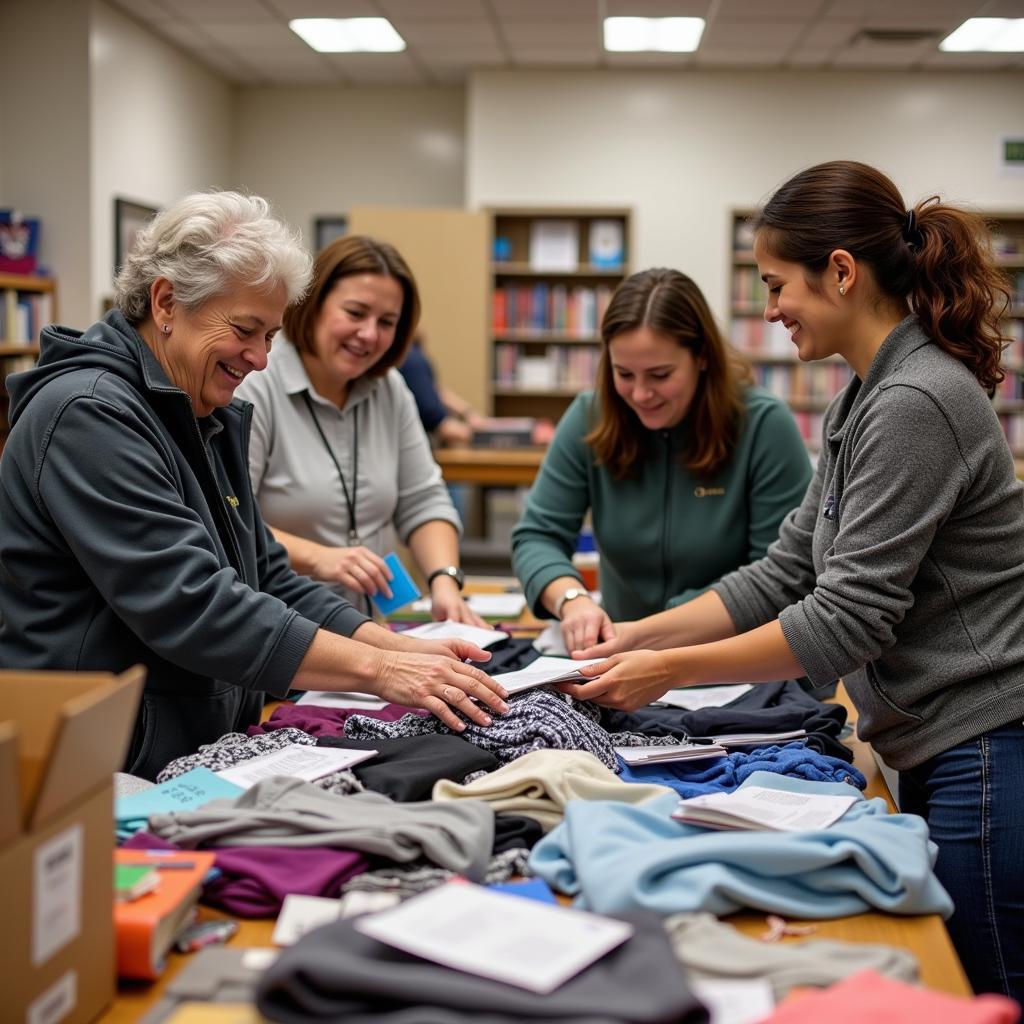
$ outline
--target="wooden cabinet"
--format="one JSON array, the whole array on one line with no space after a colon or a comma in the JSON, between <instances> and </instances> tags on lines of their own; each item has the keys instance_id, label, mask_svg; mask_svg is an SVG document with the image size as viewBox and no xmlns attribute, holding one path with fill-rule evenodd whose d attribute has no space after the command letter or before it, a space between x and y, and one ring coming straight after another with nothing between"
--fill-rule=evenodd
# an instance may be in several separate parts
<instances>
[{"instance_id":1,"label":"wooden cabinet","mask_svg":"<svg viewBox=\"0 0 1024 1024\"><path fill-rule=\"evenodd\" d=\"M56 286L53 279L41 277L5 274L0 273L0 380L5 381L8 375L31 367L35 363L39 350L38 337L40 329L56 320ZM0 450L9 432L8 415L9 401L5 384L0 386Z\"/></svg>"},{"instance_id":2,"label":"wooden cabinet","mask_svg":"<svg viewBox=\"0 0 1024 1024\"><path fill-rule=\"evenodd\" d=\"M615 288L629 272L630 240L630 211L623 209L519 209L492 209L491 272L491 328L489 338L492 410L497 416L530 416L557 420L577 394L594 386L600 350L600 321Z\"/></svg>"}]
</instances>

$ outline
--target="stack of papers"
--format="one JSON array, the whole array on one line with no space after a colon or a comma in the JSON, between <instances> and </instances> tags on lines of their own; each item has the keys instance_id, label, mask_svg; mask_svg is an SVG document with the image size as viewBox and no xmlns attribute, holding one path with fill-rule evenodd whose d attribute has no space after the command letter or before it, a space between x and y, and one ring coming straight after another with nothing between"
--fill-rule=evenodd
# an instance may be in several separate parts
<instances>
[{"instance_id":1,"label":"stack of papers","mask_svg":"<svg viewBox=\"0 0 1024 1024\"><path fill-rule=\"evenodd\" d=\"M586 665L596 664L608 660L603 658L576 660L567 658L547 657L542 656L523 669L517 671L494 675L492 678L506 689L510 695L530 688L551 683L570 682L591 682L591 678L580 674L579 669Z\"/></svg>"},{"instance_id":2,"label":"stack of papers","mask_svg":"<svg viewBox=\"0 0 1024 1024\"><path fill-rule=\"evenodd\" d=\"M615 752L627 765L638 766L669 762L676 762L726 756L727 752L724 747L713 744L682 743L677 745L626 747L613 747Z\"/></svg>"},{"instance_id":3,"label":"stack of papers","mask_svg":"<svg viewBox=\"0 0 1024 1024\"><path fill-rule=\"evenodd\" d=\"M428 622L402 631L400 635L428 640L461 639L472 643L484 650L509 637L508 633L499 630L487 629L472 625L445 620Z\"/></svg>"},{"instance_id":4,"label":"stack of papers","mask_svg":"<svg viewBox=\"0 0 1024 1024\"><path fill-rule=\"evenodd\" d=\"M743 747L759 747L785 743L806 738L806 730L801 729L784 732L768 733L750 733L714 735L705 737L690 737L696 742L709 742L726 748Z\"/></svg>"},{"instance_id":5,"label":"stack of papers","mask_svg":"<svg viewBox=\"0 0 1024 1024\"><path fill-rule=\"evenodd\" d=\"M676 820L709 828L729 830L799 831L824 829L838 821L857 800L857 796L840 796L794 792L757 786L745 786L730 793L713 793L681 801L673 815Z\"/></svg>"},{"instance_id":6,"label":"stack of papers","mask_svg":"<svg viewBox=\"0 0 1024 1024\"><path fill-rule=\"evenodd\" d=\"M274 776L287 776L311 781L355 765L375 756L377 750L361 750L288 744L275 751L250 759L230 768L214 773L219 778L247 789L263 779Z\"/></svg>"}]
</instances>

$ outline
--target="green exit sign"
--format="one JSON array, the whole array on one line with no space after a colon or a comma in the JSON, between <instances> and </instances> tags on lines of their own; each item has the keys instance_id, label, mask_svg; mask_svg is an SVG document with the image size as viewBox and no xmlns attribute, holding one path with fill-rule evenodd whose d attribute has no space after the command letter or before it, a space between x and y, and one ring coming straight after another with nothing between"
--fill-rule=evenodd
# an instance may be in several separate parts
<instances>
[{"instance_id":1,"label":"green exit sign","mask_svg":"<svg viewBox=\"0 0 1024 1024\"><path fill-rule=\"evenodd\" d=\"M1024 135L1003 136L1000 141L1000 166L1005 171L1024 172Z\"/></svg>"}]
</instances>

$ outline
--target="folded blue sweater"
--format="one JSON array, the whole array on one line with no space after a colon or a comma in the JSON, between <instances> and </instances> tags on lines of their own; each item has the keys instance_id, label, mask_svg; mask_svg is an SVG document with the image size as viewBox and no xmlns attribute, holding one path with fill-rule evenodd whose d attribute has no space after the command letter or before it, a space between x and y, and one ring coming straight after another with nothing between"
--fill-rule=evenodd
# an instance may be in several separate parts
<instances>
[{"instance_id":1,"label":"folded blue sweater","mask_svg":"<svg viewBox=\"0 0 1024 1024\"><path fill-rule=\"evenodd\" d=\"M530 870L557 890L577 897L573 905L602 914L643 907L664 915L682 911L707 911L719 916L747 908L801 918L827 918L851 915L875 909L897 914L952 913L952 902L931 869L937 852L922 818L911 814L889 814L882 799L865 800L858 791L842 783L819 783L756 771L743 783L791 791L855 795L858 800L839 821L827 829L792 833L720 831L679 823L670 817L678 802L672 795L638 806L606 801L569 801L563 822L536 845L529 860Z\"/></svg>"},{"instance_id":2,"label":"folded blue sweater","mask_svg":"<svg viewBox=\"0 0 1024 1024\"><path fill-rule=\"evenodd\" d=\"M819 782L847 783L860 789L865 789L866 780L860 771L842 759L819 753L797 741L781 746L770 746L747 752L736 752L712 761L664 763L639 767L623 765L620 778L624 781L662 784L674 789L683 799L718 791L733 791L755 772L762 771Z\"/></svg>"}]
</instances>

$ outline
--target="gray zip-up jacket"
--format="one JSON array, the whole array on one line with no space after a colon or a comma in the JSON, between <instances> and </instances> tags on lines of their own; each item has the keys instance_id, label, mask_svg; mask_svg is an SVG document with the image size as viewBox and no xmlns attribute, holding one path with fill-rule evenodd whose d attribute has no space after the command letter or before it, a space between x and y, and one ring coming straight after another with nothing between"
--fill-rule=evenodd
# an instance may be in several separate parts
<instances>
[{"instance_id":1,"label":"gray zip-up jacket","mask_svg":"<svg viewBox=\"0 0 1024 1024\"><path fill-rule=\"evenodd\" d=\"M952 746L1024 716L1024 501L1009 449L990 401L967 367L932 343L911 315L887 337L862 382L856 377L832 403L825 417L820 462L803 503L783 522L779 539L762 559L725 577L714 586L741 633L779 616L784 635L811 681L820 685L842 677L859 714L858 732L896 769L909 769Z\"/></svg>"},{"instance_id":2,"label":"gray zip-up jacket","mask_svg":"<svg viewBox=\"0 0 1024 1024\"><path fill-rule=\"evenodd\" d=\"M140 661L149 672L126 768L150 778L169 761L258 720L264 691L283 697L320 624L348 636L367 619L340 597L289 568L285 551L266 530L251 491L246 460L251 405L237 402L197 421L187 394L170 383L151 350L116 309L84 333L54 326L43 331L39 366L8 379L13 428L0 463L0 664L3 668L118 671Z\"/></svg>"}]
</instances>

